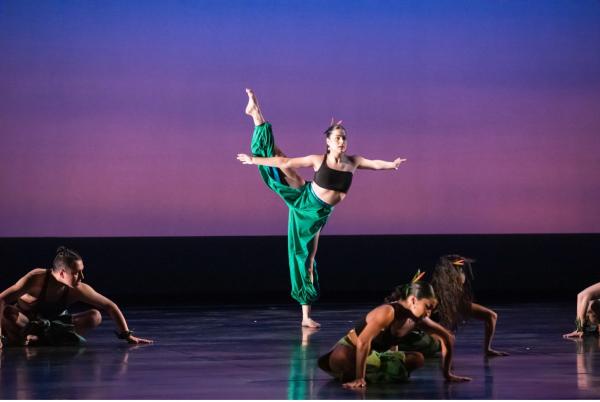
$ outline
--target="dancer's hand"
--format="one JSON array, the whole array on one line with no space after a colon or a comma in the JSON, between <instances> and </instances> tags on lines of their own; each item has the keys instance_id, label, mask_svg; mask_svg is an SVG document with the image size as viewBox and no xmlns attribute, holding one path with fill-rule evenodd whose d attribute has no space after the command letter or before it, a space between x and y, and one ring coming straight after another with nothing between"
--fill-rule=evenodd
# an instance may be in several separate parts
<instances>
[{"instance_id":1,"label":"dancer's hand","mask_svg":"<svg viewBox=\"0 0 600 402\"><path fill-rule=\"evenodd\" d=\"M253 163L253 159L251 156L242 153L237 155L237 159L243 163L244 164L255 164Z\"/></svg>"},{"instance_id":2,"label":"dancer's hand","mask_svg":"<svg viewBox=\"0 0 600 402\"><path fill-rule=\"evenodd\" d=\"M486 350L485 355L489 357L504 356L509 356L509 353L495 350L491 349Z\"/></svg>"},{"instance_id":3,"label":"dancer's hand","mask_svg":"<svg viewBox=\"0 0 600 402\"><path fill-rule=\"evenodd\" d=\"M572 332L567 334L563 334L563 338L582 338L584 333L582 332L584 331L578 331L576 330Z\"/></svg>"},{"instance_id":4,"label":"dancer's hand","mask_svg":"<svg viewBox=\"0 0 600 402\"><path fill-rule=\"evenodd\" d=\"M400 164L407 161L407 159L399 158L398 158L393 161L394 165L394 169L398 170L397 169L399 168Z\"/></svg>"},{"instance_id":5,"label":"dancer's hand","mask_svg":"<svg viewBox=\"0 0 600 402\"><path fill-rule=\"evenodd\" d=\"M470 381L473 379L469 377L457 376L451 373L450 373L446 375L446 381L451 382L463 382Z\"/></svg>"},{"instance_id":6,"label":"dancer's hand","mask_svg":"<svg viewBox=\"0 0 600 402\"><path fill-rule=\"evenodd\" d=\"M364 378L360 378L350 382L344 383L342 386L347 389L355 389L366 388L366 382Z\"/></svg>"},{"instance_id":7,"label":"dancer's hand","mask_svg":"<svg viewBox=\"0 0 600 402\"><path fill-rule=\"evenodd\" d=\"M130 344L152 344L153 342L152 340L136 337L132 335L131 335L127 338L127 342Z\"/></svg>"}]
</instances>

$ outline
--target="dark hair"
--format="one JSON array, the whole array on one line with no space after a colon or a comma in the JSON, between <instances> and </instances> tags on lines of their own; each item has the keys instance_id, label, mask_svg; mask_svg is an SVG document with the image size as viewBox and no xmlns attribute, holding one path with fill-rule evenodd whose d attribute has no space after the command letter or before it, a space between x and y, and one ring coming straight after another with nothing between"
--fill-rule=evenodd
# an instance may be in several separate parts
<instances>
[{"instance_id":1,"label":"dark hair","mask_svg":"<svg viewBox=\"0 0 600 402\"><path fill-rule=\"evenodd\" d=\"M471 310L471 306L473 298L471 282L473 279L471 264L474 260L455 254L441 256L436 265L431 282L438 295L437 319L442 326L454 330L457 328L458 324L467 319ZM464 260L464 266L456 266L453 263L459 260ZM461 274L464 274L465 278L464 284L461 283Z\"/></svg>"},{"instance_id":2,"label":"dark hair","mask_svg":"<svg viewBox=\"0 0 600 402\"><path fill-rule=\"evenodd\" d=\"M345 136L346 133L346 129L340 124L335 123L337 124L333 124L327 128L324 132L326 138L329 138L333 131L336 130L342 130ZM327 153L329 153L329 149L327 146Z\"/></svg>"},{"instance_id":3,"label":"dark hair","mask_svg":"<svg viewBox=\"0 0 600 402\"><path fill-rule=\"evenodd\" d=\"M596 314L596 315L600 320L600 300L596 299L592 301L589 306L589 309Z\"/></svg>"},{"instance_id":4,"label":"dark hair","mask_svg":"<svg viewBox=\"0 0 600 402\"><path fill-rule=\"evenodd\" d=\"M66 267L71 268L76 261L82 260L81 256L75 251L69 249L64 246L60 246L56 251L56 255L53 261L53 269L58 269Z\"/></svg>"},{"instance_id":5,"label":"dark hair","mask_svg":"<svg viewBox=\"0 0 600 402\"><path fill-rule=\"evenodd\" d=\"M406 300L410 295L415 296L419 300L425 298L433 299L437 299L434 289L428 282L422 281L415 282L397 286L392 292L389 296L384 299L384 303L389 303L394 302L400 300Z\"/></svg>"}]
</instances>

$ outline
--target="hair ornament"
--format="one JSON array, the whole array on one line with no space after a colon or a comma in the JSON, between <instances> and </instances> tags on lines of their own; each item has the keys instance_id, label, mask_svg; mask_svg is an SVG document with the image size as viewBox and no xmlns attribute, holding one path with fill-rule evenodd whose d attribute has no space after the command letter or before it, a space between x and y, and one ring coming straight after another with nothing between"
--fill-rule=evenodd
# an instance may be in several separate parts
<instances>
[{"instance_id":1,"label":"hair ornament","mask_svg":"<svg viewBox=\"0 0 600 402\"><path fill-rule=\"evenodd\" d=\"M337 121L337 123L336 123L334 118L332 115L331 120L330 126L339 125L341 125L343 121L341 120Z\"/></svg>"},{"instance_id":2,"label":"hair ornament","mask_svg":"<svg viewBox=\"0 0 600 402\"><path fill-rule=\"evenodd\" d=\"M424 277L426 272L425 271L421 272L419 268L416 273L413 277L411 281L411 283L415 283L419 281Z\"/></svg>"}]
</instances>

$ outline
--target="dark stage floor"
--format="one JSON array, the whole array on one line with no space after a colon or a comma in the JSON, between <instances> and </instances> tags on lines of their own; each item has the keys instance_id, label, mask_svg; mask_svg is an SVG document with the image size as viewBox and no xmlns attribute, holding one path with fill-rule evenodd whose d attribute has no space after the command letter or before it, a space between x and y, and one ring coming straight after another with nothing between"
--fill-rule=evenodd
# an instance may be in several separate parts
<instances>
[{"instance_id":1,"label":"dark stage floor","mask_svg":"<svg viewBox=\"0 0 600 402\"><path fill-rule=\"evenodd\" d=\"M314 316L324 328L304 338L299 325L298 309L292 305L257 308L222 308L126 309L126 314L137 335L156 339L156 344L142 347L128 347L112 335L113 324L105 320L100 328L88 337L89 344L85 349L51 348L10 348L2 351L0 372L1 376L0 399L54 399L117 399L156 399L357 399L368 398L389 399L514 398L535 399L600 398L600 364L599 340L595 337L579 342L563 340L561 334L571 329L575 306L559 304L492 305L500 314L495 347L510 352L512 356L487 360L481 354L483 327L477 322L471 322L458 333L455 373L474 377L471 383L446 384L438 367L438 359L429 360L424 368L415 372L408 383L383 386L370 386L364 394L343 389L315 366L317 357L328 350L369 307L317 306Z\"/></svg>"}]
</instances>

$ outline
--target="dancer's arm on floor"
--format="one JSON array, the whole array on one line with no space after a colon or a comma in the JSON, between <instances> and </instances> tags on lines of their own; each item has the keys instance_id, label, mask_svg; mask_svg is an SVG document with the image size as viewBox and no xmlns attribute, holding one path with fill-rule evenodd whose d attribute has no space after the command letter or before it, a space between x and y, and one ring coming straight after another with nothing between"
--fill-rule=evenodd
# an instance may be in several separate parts
<instances>
[{"instance_id":1,"label":"dancer's arm on floor","mask_svg":"<svg viewBox=\"0 0 600 402\"><path fill-rule=\"evenodd\" d=\"M112 301L96 291L90 286L84 283L80 283L77 287L73 289L77 300L94 306L107 312L115 323L120 334L124 334L130 331L124 316L118 306ZM143 344L152 343L153 341L146 339L136 337L131 334L126 339L127 343L138 344Z\"/></svg>"},{"instance_id":2,"label":"dancer's arm on floor","mask_svg":"<svg viewBox=\"0 0 600 402\"><path fill-rule=\"evenodd\" d=\"M278 157L257 157L245 154L238 154L236 158L244 164L259 165L275 167L284 169L289 168L296 169L294 168L311 167L315 168L323 161L323 155L310 155L303 157L299 157L293 158L277 156Z\"/></svg>"},{"instance_id":3,"label":"dancer's arm on floor","mask_svg":"<svg viewBox=\"0 0 600 402\"><path fill-rule=\"evenodd\" d=\"M485 329L484 348L484 354L488 356L508 356L509 354L505 352L495 350L491 348L491 344L495 333L495 329L497 321L497 313L490 309L475 303L471 303L471 316L475 318L484 322Z\"/></svg>"},{"instance_id":4,"label":"dancer's arm on floor","mask_svg":"<svg viewBox=\"0 0 600 402\"><path fill-rule=\"evenodd\" d=\"M578 320L580 324L580 328L576 328L576 330L568 334L565 334L564 337L583 337L583 327L585 323L588 306L590 301L597 298L600 298L600 283L597 283L581 291L577 296L577 313L576 320Z\"/></svg>"},{"instance_id":5,"label":"dancer's arm on floor","mask_svg":"<svg viewBox=\"0 0 600 402\"><path fill-rule=\"evenodd\" d=\"M356 379L342 385L346 388L362 388L366 387L366 382L365 378L366 372L366 359L370 352L372 339L379 334L381 330L390 325L394 319L394 308L388 305L384 305L376 308L369 313L366 318L367 325L365 327L357 338L356 345Z\"/></svg>"},{"instance_id":6,"label":"dancer's arm on floor","mask_svg":"<svg viewBox=\"0 0 600 402\"><path fill-rule=\"evenodd\" d=\"M2 348L2 328L1 328L4 309L7 303L11 303L17 300L21 296L29 292L34 286L38 277L46 272L44 269L34 269L18 280L16 283L0 293L0 348Z\"/></svg>"},{"instance_id":7,"label":"dancer's arm on floor","mask_svg":"<svg viewBox=\"0 0 600 402\"><path fill-rule=\"evenodd\" d=\"M405 162L408 159L397 158L393 161L375 160L370 160L361 156L357 155L353 157L355 162L358 169L381 170L387 170L398 169L401 163Z\"/></svg>"},{"instance_id":8,"label":"dancer's arm on floor","mask_svg":"<svg viewBox=\"0 0 600 402\"><path fill-rule=\"evenodd\" d=\"M420 327L425 331L440 338L442 350L442 368L445 379L452 382L469 381L472 379L468 377L457 376L452 373L451 370L453 351L455 338L453 334L445 328L428 317L421 319Z\"/></svg>"}]
</instances>

